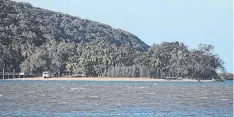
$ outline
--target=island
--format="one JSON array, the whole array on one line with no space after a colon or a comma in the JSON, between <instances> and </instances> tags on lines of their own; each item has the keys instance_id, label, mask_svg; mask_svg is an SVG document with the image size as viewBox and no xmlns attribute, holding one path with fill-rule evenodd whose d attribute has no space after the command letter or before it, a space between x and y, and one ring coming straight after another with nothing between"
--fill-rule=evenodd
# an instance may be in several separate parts
<instances>
[{"instance_id":1,"label":"island","mask_svg":"<svg viewBox=\"0 0 234 117\"><path fill-rule=\"evenodd\" d=\"M0 20L0 54L0 69L4 73L0 76L1 80L6 75L4 72L20 72L34 76L41 76L44 71L49 71L56 74L58 76L71 76L75 74L82 73L88 77L101 78L140 78L138 79L144 78L153 80L158 79L164 79L169 80L174 78L178 79L205 80L220 79L217 71L225 72L224 63L222 59L217 54L213 53L214 46L209 44L201 44L196 48L190 49L182 42L163 42L158 44L148 45L135 35L124 30L112 28L111 26L101 23L73 16L66 14L35 7L28 3L16 2L9 0L0 0L1 7Z\"/></svg>"}]
</instances>

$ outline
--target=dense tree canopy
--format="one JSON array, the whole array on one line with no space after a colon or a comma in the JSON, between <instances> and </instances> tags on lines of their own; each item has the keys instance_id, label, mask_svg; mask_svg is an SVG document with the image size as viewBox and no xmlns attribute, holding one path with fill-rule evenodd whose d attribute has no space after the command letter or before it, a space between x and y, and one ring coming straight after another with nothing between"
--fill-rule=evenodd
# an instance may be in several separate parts
<instances>
[{"instance_id":1,"label":"dense tree canopy","mask_svg":"<svg viewBox=\"0 0 234 117\"><path fill-rule=\"evenodd\" d=\"M68 15L34 7L27 3L18 3L8 0L0 0L0 69L12 70L13 69L20 70L27 73L40 73L45 70L56 71L62 71L67 70L73 72L86 72L87 75L92 76L125 77L151 77L160 78L171 77L194 78L209 78L217 76L216 70L225 70L223 66L223 62L218 55L214 55L212 51L214 47L211 45L199 45L198 49L189 50L187 46L182 43L176 42L164 42L160 44L154 44L150 47L134 35L123 30L111 28L110 26L96 22L75 17Z\"/></svg>"}]
</instances>

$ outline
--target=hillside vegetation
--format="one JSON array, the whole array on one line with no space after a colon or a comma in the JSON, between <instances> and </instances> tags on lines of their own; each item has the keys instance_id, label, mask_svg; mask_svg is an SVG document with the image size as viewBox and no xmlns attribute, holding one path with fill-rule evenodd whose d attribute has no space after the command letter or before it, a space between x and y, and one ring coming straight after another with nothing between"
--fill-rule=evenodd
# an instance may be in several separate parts
<instances>
[{"instance_id":1,"label":"hillside vegetation","mask_svg":"<svg viewBox=\"0 0 234 117\"><path fill-rule=\"evenodd\" d=\"M46 70L61 72L65 70L73 72L85 71L88 76L128 77L163 77L204 78L209 78L217 76L216 70L224 70L223 63L219 56L212 53L214 46L201 44L197 49L189 50L188 47L181 42L163 42L160 44L154 44L150 47L142 41L136 36L128 32L119 29L115 29L107 25L100 23L84 19L82 19L65 14L34 7L30 4L26 3L19 3L8 0L0 0L0 69L5 69L9 71L15 70L30 73L40 73Z\"/></svg>"}]
</instances>

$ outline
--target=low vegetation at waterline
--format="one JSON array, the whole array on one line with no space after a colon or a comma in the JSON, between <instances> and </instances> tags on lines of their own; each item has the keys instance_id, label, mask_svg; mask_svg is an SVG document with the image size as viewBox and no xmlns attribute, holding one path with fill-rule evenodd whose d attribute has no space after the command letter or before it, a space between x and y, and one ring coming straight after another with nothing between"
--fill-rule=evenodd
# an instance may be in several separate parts
<instances>
[{"instance_id":1,"label":"low vegetation at waterline","mask_svg":"<svg viewBox=\"0 0 234 117\"><path fill-rule=\"evenodd\" d=\"M107 25L56 12L34 7L30 4L26 3L19 3L8 0L0 0L0 7L1 11L0 16L0 69L4 69L10 71L13 69L28 73L41 73L44 71L62 71L67 70L71 72L86 72L86 75L91 76L122 77L171 77L194 78L201 78L203 79L215 77L217 76L216 70L225 71L222 59L211 51L215 48L211 45L200 44L197 49L188 49L188 46L181 42L163 42L159 44L154 44L150 47L142 41L136 36L128 32L118 29L114 29Z\"/></svg>"},{"instance_id":2,"label":"low vegetation at waterline","mask_svg":"<svg viewBox=\"0 0 234 117\"><path fill-rule=\"evenodd\" d=\"M232 73L219 73L218 76L219 76L223 79L229 80L233 80L234 74Z\"/></svg>"}]
</instances>

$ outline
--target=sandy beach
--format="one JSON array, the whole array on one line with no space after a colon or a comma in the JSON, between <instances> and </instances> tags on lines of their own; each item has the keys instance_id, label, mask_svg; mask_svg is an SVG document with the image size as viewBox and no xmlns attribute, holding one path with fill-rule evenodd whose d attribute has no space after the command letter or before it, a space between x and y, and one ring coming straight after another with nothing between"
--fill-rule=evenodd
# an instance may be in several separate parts
<instances>
[{"instance_id":1,"label":"sandy beach","mask_svg":"<svg viewBox=\"0 0 234 117\"><path fill-rule=\"evenodd\" d=\"M47 81L47 80L51 81L55 80L66 81L145 81L162 82L198 82L197 80L188 79L176 80L171 80L161 79L145 78L116 78L100 77L88 77L84 78L82 77L78 78L68 77L50 78L46 78L38 77L36 78L29 78L13 79L8 79L11 80L43 80ZM213 82L213 80L201 80L200 82Z\"/></svg>"}]
</instances>

